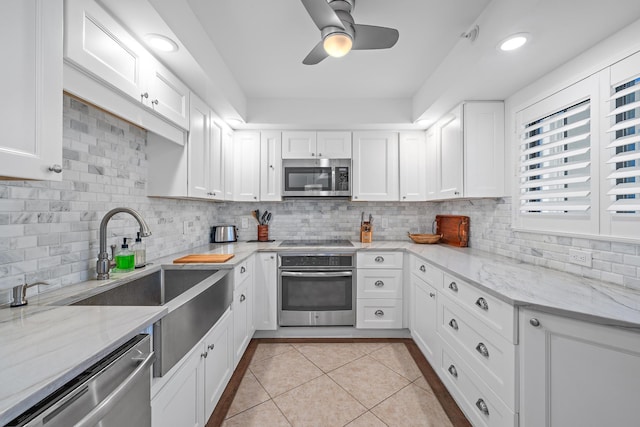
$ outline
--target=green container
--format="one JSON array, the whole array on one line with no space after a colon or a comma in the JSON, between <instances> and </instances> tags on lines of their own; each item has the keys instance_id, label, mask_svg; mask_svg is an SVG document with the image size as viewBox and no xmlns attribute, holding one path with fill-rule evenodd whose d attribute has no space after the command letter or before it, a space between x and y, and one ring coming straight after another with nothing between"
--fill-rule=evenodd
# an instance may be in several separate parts
<instances>
[{"instance_id":1,"label":"green container","mask_svg":"<svg viewBox=\"0 0 640 427\"><path fill-rule=\"evenodd\" d=\"M116 265L116 269L120 271L133 271L135 267L135 257L133 253L128 253L130 254L124 253L126 254L120 254L116 255L115 259Z\"/></svg>"}]
</instances>

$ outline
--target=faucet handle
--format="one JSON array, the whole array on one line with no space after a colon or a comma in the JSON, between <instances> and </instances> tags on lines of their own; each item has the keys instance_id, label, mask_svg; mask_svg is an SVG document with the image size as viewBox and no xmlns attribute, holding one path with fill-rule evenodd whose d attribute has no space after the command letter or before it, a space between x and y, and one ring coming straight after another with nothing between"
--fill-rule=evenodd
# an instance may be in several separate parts
<instances>
[{"instance_id":1,"label":"faucet handle","mask_svg":"<svg viewBox=\"0 0 640 427\"><path fill-rule=\"evenodd\" d=\"M16 307L23 306L28 304L26 297L26 290L31 287L38 285L48 285L50 284L42 281L38 281L31 284L23 284L16 286L12 288L13 302L9 305L12 307Z\"/></svg>"}]
</instances>

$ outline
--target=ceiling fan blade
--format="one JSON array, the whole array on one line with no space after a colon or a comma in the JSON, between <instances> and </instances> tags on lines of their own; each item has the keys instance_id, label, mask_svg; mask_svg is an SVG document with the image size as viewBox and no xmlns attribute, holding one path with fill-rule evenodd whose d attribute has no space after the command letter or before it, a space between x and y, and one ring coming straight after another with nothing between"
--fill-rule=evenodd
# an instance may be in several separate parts
<instances>
[{"instance_id":1,"label":"ceiling fan blade","mask_svg":"<svg viewBox=\"0 0 640 427\"><path fill-rule=\"evenodd\" d=\"M313 65L317 64L323 60L328 56L323 46L323 41L320 41L303 60L303 64L308 65Z\"/></svg>"},{"instance_id":2,"label":"ceiling fan blade","mask_svg":"<svg viewBox=\"0 0 640 427\"><path fill-rule=\"evenodd\" d=\"M391 28L367 25L354 24L355 34L355 39L352 48L354 50L383 49L390 48L394 46L398 40L399 36L398 30Z\"/></svg>"},{"instance_id":3,"label":"ceiling fan blade","mask_svg":"<svg viewBox=\"0 0 640 427\"><path fill-rule=\"evenodd\" d=\"M318 28L321 30L326 27L330 26L337 27L344 30L344 25L326 0L301 0L307 11Z\"/></svg>"}]
</instances>

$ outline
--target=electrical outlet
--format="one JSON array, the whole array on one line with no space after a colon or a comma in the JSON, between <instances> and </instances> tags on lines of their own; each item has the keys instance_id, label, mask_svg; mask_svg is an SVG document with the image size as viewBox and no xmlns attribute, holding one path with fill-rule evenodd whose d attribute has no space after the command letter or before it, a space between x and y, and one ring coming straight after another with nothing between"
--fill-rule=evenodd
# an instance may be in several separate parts
<instances>
[{"instance_id":1,"label":"electrical outlet","mask_svg":"<svg viewBox=\"0 0 640 427\"><path fill-rule=\"evenodd\" d=\"M242 217L241 224L241 228L244 229L248 228L248 218L246 217Z\"/></svg>"},{"instance_id":2,"label":"electrical outlet","mask_svg":"<svg viewBox=\"0 0 640 427\"><path fill-rule=\"evenodd\" d=\"M382 217L381 220L381 224L382 228L386 228L385 229L389 227L388 218L386 217Z\"/></svg>"},{"instance_id":3,"label":"electrical outlet","mask_svg":"<svg viewBox=\"0 0 640 427\"><path fill-rule=\"evenodd\" d=\"M569 251L570 258L570 262L576 264L588 267L592 267L592 253L590 252L573 249Z\"/></svg>"}]
</instances>

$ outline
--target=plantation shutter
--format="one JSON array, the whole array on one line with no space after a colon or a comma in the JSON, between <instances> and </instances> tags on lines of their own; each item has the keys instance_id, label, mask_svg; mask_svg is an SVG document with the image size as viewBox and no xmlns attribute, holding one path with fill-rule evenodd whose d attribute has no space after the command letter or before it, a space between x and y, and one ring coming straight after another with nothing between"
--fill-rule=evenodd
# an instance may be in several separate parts
<instances>
[{"instance_id":1,"label":"plantation shutter","mask_svg":"<svg viewBox=\"0 0 640 427\"><path fill-rule=\"evenodd\" d=\"M612 213L629 214L638 213L640 209L640 78L633 78L611 87L613 94L610 99L611 111L608 115L612 124L607 132L612 136L611 142L607 147L609 151L609 158L606 163L611 165L611 171L607 178L611 184L607 193L611 198L607 210Z\"/></svg>"},{"instance_id":2,"label":"plantation shutter","mask_svg":"<svg viewBox=\"0 0 640 427\"><path fill-rule=\"evenodd\" d=\"M561 214L586 215L591 207L591 145L590 98L535 120L523 124L521 130L519 169L520 179L520 214L534 215Z\"/></svg>"}]
</instances>

